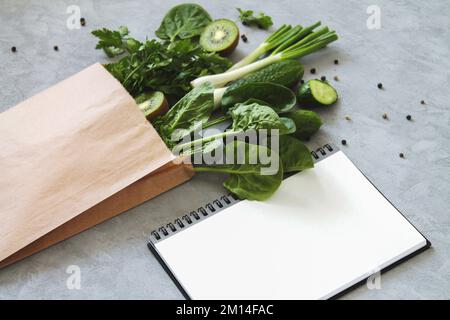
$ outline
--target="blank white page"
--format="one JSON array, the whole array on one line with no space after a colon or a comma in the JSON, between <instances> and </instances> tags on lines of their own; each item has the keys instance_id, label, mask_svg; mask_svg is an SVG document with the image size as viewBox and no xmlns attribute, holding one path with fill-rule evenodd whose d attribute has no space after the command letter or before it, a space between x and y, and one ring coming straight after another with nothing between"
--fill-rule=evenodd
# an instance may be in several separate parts
<instances>
[{"instance_id":1,"label":"blank white page","mask_svg":"<svg viewBox=\"0 0 450 320\"><path fill-rule=\"evenodd\" d=\"M297 174L286 179L274 196L265 202L241 201L197 224L156 243L156 248L169 267L191 298L196 299L324 299L332 296L426 245L426 240L372 185L340 150L317 164L315 168Z\"/></svg>"}]
</instances>

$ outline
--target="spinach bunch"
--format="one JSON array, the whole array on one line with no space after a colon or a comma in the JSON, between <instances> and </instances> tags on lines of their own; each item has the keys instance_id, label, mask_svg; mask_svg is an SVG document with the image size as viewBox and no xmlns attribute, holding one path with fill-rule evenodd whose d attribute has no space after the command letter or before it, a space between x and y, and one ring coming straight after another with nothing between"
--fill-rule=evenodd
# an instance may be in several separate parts
<instances>
[{"instance_id":1,"label":"spinach bunch","mask_svg":"<svg viewBox=\"0 0 450 320\"><path fill-rule=\"evenodd\" d=\"M176 145L173 149L174 153L192 154L192 149L197 150L202 150L203 146L219 139L223 139L230 136L236 136L249 130L253 130L257 131L262 130L267 130L269 133L273 130L278 130L278 134L282 135L295 133L296 129L295 123L292 119L281 117L270 107L251 100L247 102L238 104L229 111L229 113L233 122L231 129L221 133L207 137ZM159 130L160 134L164 134L161 129Z\"/></svg>"}]
</instances>

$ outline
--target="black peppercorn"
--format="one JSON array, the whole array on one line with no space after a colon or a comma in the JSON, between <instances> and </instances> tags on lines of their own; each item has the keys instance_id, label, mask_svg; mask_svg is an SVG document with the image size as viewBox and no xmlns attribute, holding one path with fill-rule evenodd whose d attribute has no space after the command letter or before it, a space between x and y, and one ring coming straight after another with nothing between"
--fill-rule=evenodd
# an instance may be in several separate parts
<instances>
[{"instance_id":1,"label":"black peppercorn","mask_svg":"<svg viewBox=\"0 0 450 320\"><path fill-rule=\"evenodd\" d=\"M315 74L316 73L316 69L314 68L313 68L310 70L311 74Z\"/></svg>"},{"instance_id":2,"label":"black peppercorn","mask_svg":"<svg viewBox=\"0 0 450 320\"><path fill-rule=\"evenodd\" d=\"M410 121L412 120L412 116L411 115L407 115L406 118L409 122Z\"/></svg>"},{"instance_id":3,"label":"black peppercorn","mask_svg":"<svg viewBox=\"0 0 450 320\"><path fill-rule=\"evenodd\" d=\"M244 21L241 23L245 26L248 26L248 23L245 21Z\"/></svg>"},{"instance_id":4,"label":"black peppercorn","mask_svg":"<svg viewBox=\"0 0 450 320\"><path fill-rule=\"evenodd\" d=\"M382 83L378 83L377 87L380 89L383 89L383 87Z\"/></svg>"},{"instance_id":5,"label":"black peppercorn","mask_svg":"<svg viewBox=\"0 0 450 320\"><path fill-rule=\"evenodd\" d=\"M342 146L343 145L346 145L347 143L347 141L345 139L341 141Z\"/></svg>"},{"instance_id":6,"label":"black peppercorn","mask_svg":"<svg viewBox=\"0 0 450 320\"><path fill-rule=\"evenodd\" d=\"M54 50L57 51L59 50L58 46L54 46Z\"/></svg>"},{"instance_id":7,"label":"black peppercorn","mask_svg":"<svg viewBox=\"0 0 450 320\"><path fill-rule=\"evenodd\" d=\"M334 80L336 81L340 81L339 80L338 76L334 76Z\"/></svg>"},{"instance_id":8,"label":"black peppercorn","mask_svg":"<svg viewBox=\"0 0 450 320\"><path fill-rule=\"evenodd\" d=\"M17 50L17 49L14 45L11 49L12 52L16 52Z\"/></svg>"},{"instance_id":9,"label":"black peppercorn","mask_svg":"<svg viewBox=\"0 0 450 320\"><path fill-rule=\"evenodd\" d=\"M339 62L336 58L334 61L335 66L336 65L340 63Z\"/></svg>"},{"instance_id":10,"label":"black peppercorn","mask_svg":"<svg viewBox=\"0 0 450 320\"><path fill-rule=\"evenodd\" d=\"M425 101L423 100L421 100L421 104L424 105L425 103Z\"/></svg>"},{"instance_id":11,"label":"black peppercorn","mask_svg":"<svg viewBox=\"0 0 450 320\"><path fill-rule=\"evenodd\" d=\"M326 81L326 77L324 76L322 76L321 79L321 81Z\"/></svg>"},{"instance_id":12,"label":"black peppercorn","mask_svg":"<svg viewBox=\"0 0 450 320\"><path fill-rule=\"evenodd\" d=\"M85 26L86 22L85 18L81 17L83 18L80 18L80 22L81 26Z\"/></svg>"},{"instance_id":13,"label":"black peppercorn","mask_svg":"<svg viewBox=\"0 0 450 320\"><path fill-rule=\"evenodd\" d=\"M405 157L403 153L400 153L399 156L400 158L404 158Z\"/></svg>"},{"instance_id":14,"label":"black peppercorn","mask_svg":"<svg viewBox=\"0 0 450 320\"><path fill-rule=\"evenodd\" d=\"M384 118L382 119L388 119L388 116L385 112L382 117Z\"/></svg>"},{"instance_id":15,"label":"black peppercorn","mask_svg":"<svg viewBox=\"0 0 450 320\"><path fill-rule=\"evenodd\" d=\"M244 42L247 42L248 40L245 34L242 34L241 37Z\"/></svg>"}]
</instances>

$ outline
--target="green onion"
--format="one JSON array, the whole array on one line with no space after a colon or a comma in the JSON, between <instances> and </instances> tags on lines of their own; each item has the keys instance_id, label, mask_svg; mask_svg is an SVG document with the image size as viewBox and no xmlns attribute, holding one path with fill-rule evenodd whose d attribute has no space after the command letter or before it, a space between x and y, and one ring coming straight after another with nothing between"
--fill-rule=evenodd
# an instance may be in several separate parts
<instances>
[{"instance_id":1,"label":"green onion","mask_svg":"<svg viewBox=\"0 0 450 320\"><path fill-rule=\"evenodd\" d=\"M205 76L198 78L191 82L191 86L195 87L205 82L209 82L217 88L221 88L228 83L234 81L275 62L289 59L300 58L316 51L326 46L330 43L338 39L338 37L335 31L330 31L327 26L314 32L313 30L322 23L318 22L306 28L299 26L293 28L290 26L283 26L279 29L267 39L253 52L248 56L239 62L231 69L221 74ZM272 50L271 54L264 58L257 60L261 55Z\"/></svg>"}]
</instances>

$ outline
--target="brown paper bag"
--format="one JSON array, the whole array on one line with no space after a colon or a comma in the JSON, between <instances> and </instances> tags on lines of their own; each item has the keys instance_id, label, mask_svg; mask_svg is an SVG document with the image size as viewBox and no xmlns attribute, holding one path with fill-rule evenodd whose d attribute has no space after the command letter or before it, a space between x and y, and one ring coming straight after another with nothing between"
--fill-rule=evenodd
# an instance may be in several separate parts
<instances>
[{"instance_id":1,"label":"brown paper bag","mask_svg":"<svg viewBox=\"0 0 450 320\"><path fill-rule=\"evenodd\" d=\"M8 110L0 115L0 267L7 265L89 228L162 193L189 179L194 174L190 166L173 164L174 157L138 108L133 99L120 84L100 64L96 64Z\"/></svg>"}]
</instances>

